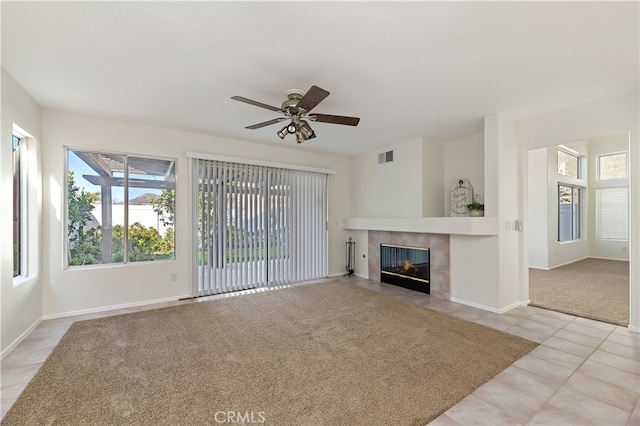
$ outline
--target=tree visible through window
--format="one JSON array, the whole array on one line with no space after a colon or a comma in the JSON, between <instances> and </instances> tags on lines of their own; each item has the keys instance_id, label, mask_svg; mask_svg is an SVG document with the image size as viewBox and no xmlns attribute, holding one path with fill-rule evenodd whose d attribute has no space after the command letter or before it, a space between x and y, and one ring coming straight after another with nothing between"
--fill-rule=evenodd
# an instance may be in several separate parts
<instances>
[{"instance_id":1,"label":"tree visible through window","mask_svg":"<svg viewBox=\"0 0 640 426\"><path fill-rule=\"evenodd\" d=\"M123 154L105 153L68 149L67 190L67 257L69 266L96 264L121 263L167 259L173 259L175 255L174 225L175 221L175 160L136 157Z\"/></svg>"},{"instance_id":2,"label":"tree visible through window","mask_svg":"<svg viewBox=\"0 0 640 426\"><path fill-rule=\"evenodd\" d=\"M578 156L572 154L558 148L558 175L563 176L575 178L579 178L579 160Z\"/></svg>"},{"instance_id":3,"label":"tree visible through window","mask_svg":"<svg viewBox=\"0 0 640 426\"><path fill-rule=\"evenodd\" d=\"M598 156L598 180L625 179L627 175L626 170L626 153L617 153Z\"/></svg>"}]
</instances>

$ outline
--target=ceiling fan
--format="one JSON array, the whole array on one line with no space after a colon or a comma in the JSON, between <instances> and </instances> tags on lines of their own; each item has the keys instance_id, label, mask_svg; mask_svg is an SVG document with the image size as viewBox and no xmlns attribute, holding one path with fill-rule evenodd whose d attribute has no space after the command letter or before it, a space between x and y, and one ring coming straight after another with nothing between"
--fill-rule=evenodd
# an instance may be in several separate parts
<instances>
[{"instance_id":1,"label":"ceiling fan","mask_svg":"<svg viewBox=\"0 0 640 426\"><path fill-rule=\"evenodd\" d=\"M280 108L275 107L240 96L233 96L231 99L274 111L285 115L275 119L244 127L248 129L257 129L287 120L291 121L276 133L283 140L287 134L295 134L297 143L301 143L305 141L317 137L314 131L310 126L308 121L322 122L329 123L353 126L357 126L360 120L358 117L353 117L311 113L311 110L315 107L331 93L314 85L305 94L302 90L293 89L286 91L287 100L283 102Z\"/></svg>"}]
</instances>

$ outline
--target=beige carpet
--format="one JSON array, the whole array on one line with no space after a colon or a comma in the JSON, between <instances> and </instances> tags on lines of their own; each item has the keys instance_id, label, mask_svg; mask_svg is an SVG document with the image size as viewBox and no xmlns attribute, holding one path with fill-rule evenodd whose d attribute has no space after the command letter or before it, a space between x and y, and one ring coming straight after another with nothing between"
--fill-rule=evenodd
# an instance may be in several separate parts
<instances>
[{"instance_id":1,"label":"beige carpet","mask_svg":"<svg viewBox=\"0 0 640 426\"><path fill-rule=\"evenodd\" d=\"M2 425L213 425L233 414L234 420L275 425L424 425L538 345L533 342L351 285L335 282L309 285L74 323L3 420Z\"/></svg>"},{"instance_id":2,"label":"beige carpet","mask_svg":"<svg viewBox=\"0 0 640 426\"><path fill-rule=\"evenodd\" d=\"M629 262L597 259L586 259L581 261L547 271L534 269L529 269L529 288L531 305L624 326L629 326Z\"/></svg>"}]
</instances>

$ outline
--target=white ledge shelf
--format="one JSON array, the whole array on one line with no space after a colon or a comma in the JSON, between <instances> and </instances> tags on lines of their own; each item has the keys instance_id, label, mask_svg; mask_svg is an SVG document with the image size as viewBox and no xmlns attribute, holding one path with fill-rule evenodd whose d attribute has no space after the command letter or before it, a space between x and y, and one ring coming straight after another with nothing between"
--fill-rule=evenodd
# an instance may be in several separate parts
<instances>
[{"instance_id":1,"label":"white ledge shelf","mask_svg":"<svg viewBox=\"0 0 640 426\"><path fill-rule=\"evenodd\" d=\"M409 232L439 234L481 236L487 236L498 235L499 225L497 217L417 217L415 218L347 218L343 220L343 225L344 229L401 232Z\"/></svg>"}]
</instances>

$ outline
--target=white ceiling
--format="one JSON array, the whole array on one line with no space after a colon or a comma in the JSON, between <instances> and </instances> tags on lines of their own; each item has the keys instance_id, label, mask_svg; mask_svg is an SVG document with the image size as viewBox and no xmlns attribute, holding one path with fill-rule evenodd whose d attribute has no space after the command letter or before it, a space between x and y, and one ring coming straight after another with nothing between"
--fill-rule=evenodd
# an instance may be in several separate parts
<instances>
[{"instance_id":1,"label":"white ceiling","mask_svg":"<svg viewBox=\"0 0 640 426\"><path fill-rule=\"evenodd\" d=\"M101 115L268 144L294 146L299 149L350 156L419 137L434 140L449 140L482 132L482 117L499 111L517 119L538 115L639 89L639 2L626 2L41 2L1 2L2 65L42 106ZM281 126L275 125L251 131L243 127L278 117L277 113L229 99L238 95L279 107L288 88L306 89L315 84L332 93L313 112L362 117L358 127L311 123L319 137L297 146L292 135L281 141L275 133Z\"/></svg>"}]
</instances>

